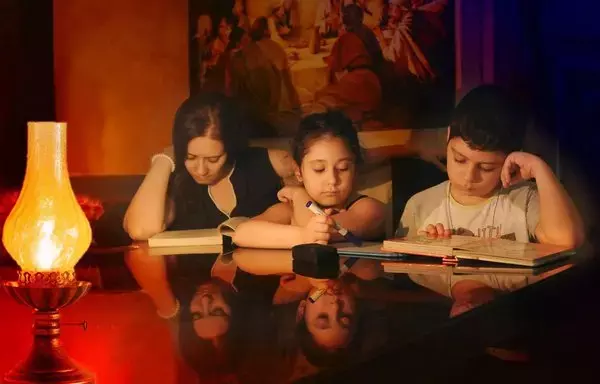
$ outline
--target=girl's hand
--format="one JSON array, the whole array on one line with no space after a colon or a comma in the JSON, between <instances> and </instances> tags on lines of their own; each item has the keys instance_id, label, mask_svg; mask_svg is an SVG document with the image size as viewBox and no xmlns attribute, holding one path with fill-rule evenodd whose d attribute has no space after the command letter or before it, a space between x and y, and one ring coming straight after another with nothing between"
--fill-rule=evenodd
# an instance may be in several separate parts
<instances>
[{"instance_id":1,"label":"girl's hand","mask_svg":"<svg viewBox=\"0 0 600 384\"><path fill-rule=\"evenodd\" d=\"M304 228L303 241L305 243L315 243L325 245L327 245L331 237L331 233L335 230L334 226L333 221L329 216L320 216L316 215L312 217Z\"/></svg>"}]
</instances>

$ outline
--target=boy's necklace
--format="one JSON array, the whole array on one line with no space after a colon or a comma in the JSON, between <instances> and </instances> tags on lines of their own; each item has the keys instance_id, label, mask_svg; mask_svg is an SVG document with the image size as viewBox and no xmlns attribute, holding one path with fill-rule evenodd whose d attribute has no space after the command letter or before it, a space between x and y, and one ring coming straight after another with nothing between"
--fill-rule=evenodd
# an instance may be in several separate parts
<instances>
[{"instance_id":1,"label":"boy's necklace","mask_svg":"<svg viewBox=\"0 0 600 384\"><path fill-rule=\"evenodd\" d=\"M451 183L449 183L446 192L446 200L447 198L446 210L448 221L450 228L451 234L455 235L456 230L453 224L451 210ZM499 191L495 192L495 199L492 216L492 222L488 229L491 232L494 228L496 211L498 204L499 199L502 188ZM499 229L496 229L496 237L500 237ZM484 232L484 236L480 236L478 232L478 237L486 237ZM492 237L490 232L487 237Z\"/></svg>"}]
</instances>

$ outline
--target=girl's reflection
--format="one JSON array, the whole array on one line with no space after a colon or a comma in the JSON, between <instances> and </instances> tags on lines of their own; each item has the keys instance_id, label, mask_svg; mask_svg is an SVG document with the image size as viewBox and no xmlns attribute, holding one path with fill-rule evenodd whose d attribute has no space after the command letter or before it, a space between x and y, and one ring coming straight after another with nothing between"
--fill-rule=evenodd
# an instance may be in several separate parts
<instances>
[{"instance_id":1,"label":"girl's reflection","mask_svg":"<svg viewBox=\"0 0 600 384\"><path fill-rule=\"evenodd\" d=\"M315 373L324 368L346 365L363 358L386 342L386 327L377 323L383 316L377 316L378 305L371 300L363 300L362 295L367 281L373 281L381 276L381 268L378 262L371 260L358 260L346 274L334 279L314 279L294 274L291 250L261 250L239 249L234 252L234 258L240 268L254 274L276 274L281 275L279 287L273 299L273 316L277 325L277 340L288 374L287 379L293 380ZM370 328L368 338L365 330Z\"/></svg>"},{"instance_id":2,"label":"girl's reflection","mask_svg":"<svg viewBox=\"0 0 600 384\"><path fill-rule=\"evenodd\" d=\"M310 363L316 366L333 366L348 362L358 356L363 334L361 325L363 319L360 306L356 296L356 279L354 275L348 274L336 280L329 280L310 289L306 298L299 302L296 314L296 328L295 332L299 348ZM326 289L316 300L312 300L322 289Z\"/></svg>"}]
</instances>

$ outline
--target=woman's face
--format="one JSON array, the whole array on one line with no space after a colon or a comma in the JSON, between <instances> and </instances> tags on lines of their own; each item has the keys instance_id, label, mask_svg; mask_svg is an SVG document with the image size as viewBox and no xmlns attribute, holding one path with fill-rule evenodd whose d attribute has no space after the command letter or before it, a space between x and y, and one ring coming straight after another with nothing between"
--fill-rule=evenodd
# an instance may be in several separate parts
<instances>
[{"instance_id":1,"label":"woman's face","mask_svg":"<svg viewBox=\"0 0 600 384\"><path fill-rule=\"evenodd\" d=\"M219 140L207 137L196 137L189 142L185 164L187 170L192 177L198 184L211 185L219 181L224 175L225 167L227 160L227 155L224 149L223 143Z\"/></svg>"},{"instance_id":2,"label":"woman's face","mask_svg":"<svg viewBox=\"0 0 600 384\"><path fill-rule=\"evenodd\" d=\"M227 303L220 288L215 283L206 283L199 287L190 305L190 311L192 316L193 326L196 334L203 339L215 339L224 335L229 329L231 312L231 308Z\"/></svg>"},{"instance_id":3,"label":"woman's face","mask_svg":"<svg viewBox=\"0 0 600 384\"><path fill-rule=\"evenodd\" d=\"M341 283L336 282L327 289L326 293L321 296L312 304L309 299L305 302L304 315L304 319L308 330L317 344L328 349L333 349L342 348L348 345L351 339L355 323L356 302L352 294ZM312 289L310 293L311 295L317 289Z\"/></svg>"}]
</instances>

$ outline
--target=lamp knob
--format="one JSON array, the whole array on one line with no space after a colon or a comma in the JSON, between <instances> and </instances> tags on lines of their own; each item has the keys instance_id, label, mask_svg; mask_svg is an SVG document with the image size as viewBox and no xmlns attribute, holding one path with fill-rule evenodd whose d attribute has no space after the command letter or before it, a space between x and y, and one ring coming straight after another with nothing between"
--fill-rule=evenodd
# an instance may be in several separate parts
<instances>
[{"instance_id":1,"label":"lamp knob","mask_svg":"<svg viewBox=\"0 0 600 384\"><path fill-rule=\"evenodd\" d=\"M66 326L78 326L82 327L83 330L86 331L88 327L88 325L87 321L84 321L80 322L67 322L61 323L61 325Z\"/></svg>"}]
</instances>

